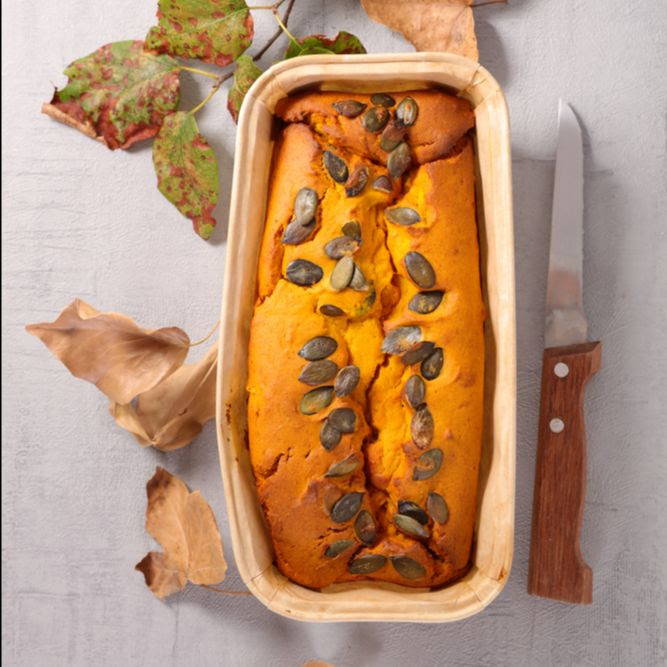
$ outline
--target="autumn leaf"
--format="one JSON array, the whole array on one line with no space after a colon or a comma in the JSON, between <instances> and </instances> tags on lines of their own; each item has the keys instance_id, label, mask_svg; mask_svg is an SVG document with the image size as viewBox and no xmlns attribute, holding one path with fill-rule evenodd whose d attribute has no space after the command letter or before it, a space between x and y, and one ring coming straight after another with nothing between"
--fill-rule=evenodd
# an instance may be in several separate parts
<instances>
[{"instance_id":1,"label":"autumn leaf","mask_svg":"<svg viewBox=\"0 0 667 667\"><path fill-rule=\"evenodd\" d=\"M285 59L291 58L304 55L325 54L365 54L366 50L359 39L351 33L342 31L337 34L335 38L330 39L322 35L312 35L296 40L290 40L290 44L285 54Z\"/></svg>"},{"instance_id":2,"label":"autumn leaf","mask_svg":"<svg viewBox=\"0 0 667 667\"><path fill-rule=\"evenodd\" d=\"M399 32L420 51L446 51L465 56L478 61L477 43L474 28L474 21L472 9L473 0L413 0L407 10L405 0L361 0L361 4L371 19L383 24L395 31Z\"/></svg>"},{"instance_id":3,"label":"autumn leaf","mask_svg":"<svg viewBox=\"0 0 667 667\"><path fill-rule=\"evenodd\" d=\"M112 415L121 427L131 432L142 446L152 446L163 451L168 451L182 447L190 443L200 432L204 423L215 416L217 343L208 352L202 360L194 364L185 364L152 389L139 395L137 405L112 403L110 409Z\"/></svg>"},{"instance_id":4,"label":"autumn leaf","mask_svg":"<svg viewBox=\"0 0 667 667\"><path fill-rule=\"evenodd\" d=\"M177 62L169 56L145 51L142 41L121 41L105 45L93 53L70 64L64 71L69 83L60 91L56 90L50 103L42 106L43 113L78 129L88 136L101 139L110 149L127 148L138 141L155 136L165 116L177 108L179 101L179 68Z\"/></svg>"},{"instance_id":5,"label":"autumn leaf","mask_svg":"<svg viewBox=\"0 0 667 667\"><path fill-rule=\"evenodd\" d=\"M153 144L153 161L158 180L158 189L184 215L190 219L196 232L204 239L210 238L216 222L212 216L212 212L217 202L219 189L217 160L214 152L204 137L200 133L193 113L177 112L166 117L162 127Z\"/></svg>"},{"instance_id":6,"label":"autumn leaf","mask_svg":"<svg viewBox=\"0 0 667 667\"><path fill-rule=\"evenodd\" d=\"M238 58L233 80L233 84L229 92L227 107L234 121L237 122L242 102L249 89L256 79L262 74L262 70L254 64L253 58L247 55L243 55Z\"/></svg>"},{"instance_id":7,"label":"autumn leaf","mask_svg":"<svg viewBox=\"0 0 667 667\"><path fill-rule=\"evenodd\" d=\"M130 318L114 312L102 313L80 299L75 299L53 322L27 325L25 330L38 337L47 347L69 370L75 376L93 383L114 402L126 404L139 394L150 390L181 366L188 352L189 336L177 326L151 330L142 329Z\"/></svg>"},{"instance_id":8,"label":"autumn leaf","mask_svg":"<svg viewBox=\"0 0 667 667\"><path fill-rule=\"evenodd\" d=\"M223 67L230 63L246 50L252 41L254 31L252 17L245 0L158 0L158 25L150 29L146 39L147 47L159 52L192 59L197 59Z\"/></svg>"},{"instance_id":9,"label":"autumn leaf","mask_svg":"<svg viewBox=\"0 0 667 667\"><path fill-rule=\"evenodd\" d=\"M154 475L147 483L146 531L163 547L163 552L150 551L134 568L143 573L146 584L158 598L163 598L175 592L182 590L188 581L200 585L217 584L225 578L227 566L223 553L221 539L212 510L198 491L190 492L182 480L158 466Z\"/></svg>"}]
</instances>

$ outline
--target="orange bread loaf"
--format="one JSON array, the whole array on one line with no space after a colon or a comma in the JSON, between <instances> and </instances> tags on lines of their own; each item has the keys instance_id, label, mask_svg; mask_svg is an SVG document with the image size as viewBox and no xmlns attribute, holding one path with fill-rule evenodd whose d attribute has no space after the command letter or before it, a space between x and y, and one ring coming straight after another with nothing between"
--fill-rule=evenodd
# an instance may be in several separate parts
<instances>
[{"instance_id":1,"label":"orange bread loaf","mask_svg":"<svg viewBox=\"0 0 667 667\"><path fill-rule=\"evenodd\" d=\"M312 92L284 99L275 112L285 122L275 151L265 228L258 264L257 301L249 340L248 409L249 448L259 496L274 544L276 565L289 578L312 589L365 578L419 587L440 586L461 575L469 565L476 510L477 483L482 433L484 356L482 303L475 207L473 146L469 134L475 119L468 103L439 90L373 95Z\"/></svg>"}]
</instances>

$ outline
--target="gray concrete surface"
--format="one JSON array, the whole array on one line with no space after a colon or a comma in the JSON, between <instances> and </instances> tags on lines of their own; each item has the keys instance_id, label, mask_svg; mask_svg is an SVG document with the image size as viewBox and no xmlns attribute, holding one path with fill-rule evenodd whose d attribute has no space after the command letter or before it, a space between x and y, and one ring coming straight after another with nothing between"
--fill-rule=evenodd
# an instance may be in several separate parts
<instances>
[{"instance_id":1,"label":"gray concrete surface","mask_svg":"<svg viewBox=\"0 0 667 667\"><path fill-rule=\"evenodd\" d=\"M151 596L133 566L153 545L143 529L144 483L160 463L203 492L218 517L231 564L227 588L243 588L233 566L212 423L191 447L165 455L139 448L130 436L114 426L102 396L92 386L72 378L23 327L26 322L49 320L76 295L103 309L125 312L146 326L181 325L196 339L207 331L217 315L225 256L225 212L232 168L234 132L221 94L201 115L201 126L220 156L223 193L219 227L211 244L199 241L155 188L149 147L114 153L37 113L66 64L110 40L142 36L152 20L154 2L72 0L38 4L17 0L3 4L3 190L2 655L6 665L249 665L296 666L316 657L341 666L464 665L657 665L665 663L667 340L665 333L667 169L667 8L664 1L511 0L509 7L487 7L476 11L482 61L505 87L512 115L515 195L519 365L516 554L512 573L503 595L480 616L448 626L380 624L311 625L276 617L251 597L225 597L193 586L163 604ZM604 340L604 368L590 385L586 403L589 437L589 485L582 549L595 574L593 606L575 607L529 597L525 592L542 338L542 319L558 96L570 99L585 128L586 299L592 336ZM369 21L355 0L333 2L298 0L292 27L297 34L347 29L359 34L371 52L409 49L400 37ZM203 97L208 82L185 77L185 105ZM260 18L258 44L273 29L268 15Z\"/></svg>"}]
</instances>

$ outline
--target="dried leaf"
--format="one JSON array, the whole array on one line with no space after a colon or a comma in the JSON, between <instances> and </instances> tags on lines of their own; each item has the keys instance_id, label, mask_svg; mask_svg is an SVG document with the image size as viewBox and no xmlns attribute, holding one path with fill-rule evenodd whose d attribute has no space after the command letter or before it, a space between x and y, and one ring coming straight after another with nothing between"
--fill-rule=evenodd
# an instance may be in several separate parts
<instances>
[{"instance_id":1,"label":"dried leaf","mask_svg":"<svg viewBox=\"0 0 667 667\"><path fill-rule=\"evenodd\" d=\"M227 567L223 553L221 539L212 510L198 491L191 492L181 480L161 467L157 467L155 474L147 483L146 531L163 547L163 552L149 552L134 568L143 573L146 584L158 598L163 598L182 589L188 580L193 583L209 585L218 583L224 579Z\"/></svg>"},{"instance_id":2,"label":"dried leaf","mask_svg":"<svg viewBox=\"0 0 667 667\"><path fill-rule=\"evenodd\" d=\"M193 113L177 112L166 117L162 127L153 144L153 161L158 180L158 189L184 215L191 219L195 231L204 239L209 239L216 223L212 216L212 212L217 202L219 189L217 160L214 152L204 137L200 134Z\"/></svg>"},{"instance_id":3,"label":"dried leaf","mask_svg":"<svg viewBox=\"0 0 667 667\"><path fill-rule=\"evenodd\" d=\"M31 334L37 336L74 376L89 381L115 402L125 405L140 393L150 390L181 366L188 352L189 338L180 328L172 327L150 330L140 328L132 319L114 312L102 313L81 300L76 299L51 323L30 324L25 329Z\"/></svg>"},{"instance_id":4,"label":"dried leaf","mask_svg":"<svg viewBox=\"0 0 667 667\"><path fill-rule=\"evenodd\" d=\"M150 29L146 39L147 47L156 51L186 58L197 59L224 67L246 50L251 43L254 34L253 21L245 0L158 0L158 25Z\"/></svg>"},{"instance_id":5,"label":"dried leaf","mask_svg":"<svg viewBox=\"0 0 667 667\"><path fill-rule=\"evenodd\" d=\"M285 59L291 58L304 55L325 54L363 54L367 51L359 39L351 33L342 31L337 34L335 38L330 39L323 35L312 35L299 39L298 41L290 40L290 44L285 54Z\"/></svg>"},{"instance_id":6,"label":"dried leaf","mask_svg":"<svg viewBox=\"0 0 667 667\"><path fill-rule=\"evenodd\" d=\"M237 122L242 102L249 89L256 79L262 74L262 70L254 64L252 57L243 55L238 58L236 68L233 79L233 84L229 92L227 107L234 121Z\"/></svg>"},{"instance_id":7,"label":"dried leaf","mask_svg":"<svg viewBox=\"0 0 667 667\"><path fill-rule=\"evenodd\" d=\"M136 407L131 404L122 405L117 403L111 403L110 410L112 415L121 427L133 433L140 444L144 446L153 446L163 451L173 450L189 444L200 432L204 423L215 416L215 409L217 345L213 345L202 360L194 364L185 364L155 387L139 396Z\"/></svg>"},{"instance_id":8,"label":"dried leaf","mask_svg":"<svg viewBox=\"0 0 667 667\"><path fill-rule=\"evenodd\" d=\"M165 116L177 108L179 100L179 64L169 56L156 54L145 50L142 41L121 41L105 45L93 53L70 64L64 71L69 83L60 91L56 90L50 104L43 105L42 111L53 118L78 129L88 136L102 140L110 149L127 148L138 141L155 136Z\"/></svg>"},{"instance_id":9,"label":"dried leaf","mask_svg":"<svg viewBox=\"0 0 667 667\"><path fill-rule=\"evenodd\" d=\"M447 51L478 60L478 54L471 0L413 0L408 9L404 0L361 0L361 4L371 19L383 24L395 31L399 32L420 51Z\"/></svg>"}]
</instances>

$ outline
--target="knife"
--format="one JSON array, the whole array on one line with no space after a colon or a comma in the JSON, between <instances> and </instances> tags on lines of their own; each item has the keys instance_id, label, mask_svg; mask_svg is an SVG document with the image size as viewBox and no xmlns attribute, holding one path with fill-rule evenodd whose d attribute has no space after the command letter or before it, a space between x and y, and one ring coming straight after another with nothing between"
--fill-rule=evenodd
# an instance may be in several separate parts
<instances>
[{"instance_id":1,"label":"knife","mask_svg":"<svg viewBox=\"0 0 667 667\"><path fill-rule=\"evenodd\" d=\"M587 321L584 313L582 293L583 243L583 150L580 126L570 106L559 100L559 122L546 301L545 346L542 369L541 396L528 585L528 593L572 603L592 603L592 571L582 558L579 543L586 483L586 453L583 408L584 386L600 366L601 343L587 341Z\"/></svg>"}]
</instances>

